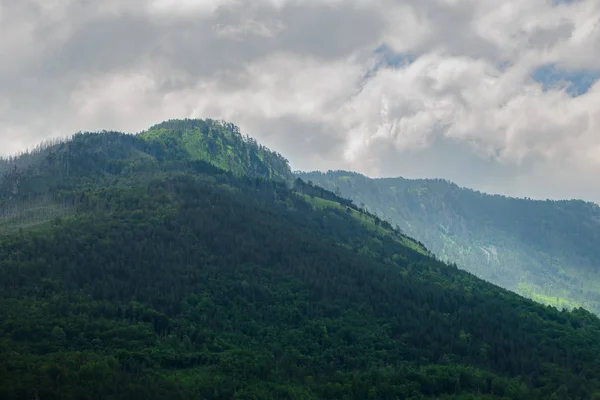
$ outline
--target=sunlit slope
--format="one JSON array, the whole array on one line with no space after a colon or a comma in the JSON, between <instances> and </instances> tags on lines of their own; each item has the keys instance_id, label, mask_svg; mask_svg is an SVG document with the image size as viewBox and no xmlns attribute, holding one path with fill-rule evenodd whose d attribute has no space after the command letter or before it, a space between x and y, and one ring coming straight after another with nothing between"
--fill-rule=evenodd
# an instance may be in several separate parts
<instances>
[{"instance_id":1,"label":"sunlit slope","mask_svg":"<svg viewBox=\"0 0 600 400\"><path fill-rule=\"evenodd\" d=\"M289 181L292 177L288 162L284 157L259 144L251 138L244 138L237 127L233 124L208 120L171 120L156 125L139 135L152 145L152 153L157 156L177 159L188 158L192 160L202 160L239 175L247 175Z\"/></svg>"}]
</instances>

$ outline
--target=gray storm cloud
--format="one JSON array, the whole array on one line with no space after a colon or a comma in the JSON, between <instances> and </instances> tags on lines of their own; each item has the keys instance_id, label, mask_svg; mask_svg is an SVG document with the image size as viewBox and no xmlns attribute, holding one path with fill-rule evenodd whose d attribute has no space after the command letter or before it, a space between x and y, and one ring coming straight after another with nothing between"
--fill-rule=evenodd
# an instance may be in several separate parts
<instances>
[{"instance_id":1,"label":"gray storm cloud","mask_svg":"<svg viewBox=\"0 0 600 400\"><path fill-rule=\"evenodd\" d=\"M363 0L163 1L0 1L0 155L20 151L44 139L84 130L113 129L135 132L166 118L207 117L231 120L260 141L286 155L295 169L352 169L374 176L441 177L482 190L522 196L561 198L578 197L600 202L600 189L595 182L600 169L600 85L596 83L584 94L573 98L564 88L545 88L531 77L536 68L550 64L569 69L600 70L600 3L591 0L556 4L549 0L516 1L468 0ZM392 63L377 51L383 46L402 63Z\"/></svg>"}]
</instances>

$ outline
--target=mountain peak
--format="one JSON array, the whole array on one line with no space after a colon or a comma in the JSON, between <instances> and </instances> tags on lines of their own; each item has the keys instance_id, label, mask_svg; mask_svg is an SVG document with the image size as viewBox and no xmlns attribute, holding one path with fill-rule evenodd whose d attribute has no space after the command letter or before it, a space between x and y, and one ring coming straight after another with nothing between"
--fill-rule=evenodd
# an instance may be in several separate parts
<instances>
[{"instance_id":1,"label":"mountain peak","mask_svg":"<svg viewBox=\"0 0 600 400\"><path fill-rule=\"evenodd\" d=\"M155 125L144 132L140 133L140 137L147 141L151 147L151 153L157 157L176 158L184 157L193 160L202 160L238 175L246 175L255 176L278 180L291 181L292 175L288 160L279 154L259 144L252 138L242 135L238 127L231 123L209 119L173 119Z\"/></svg>"}]
</instances>

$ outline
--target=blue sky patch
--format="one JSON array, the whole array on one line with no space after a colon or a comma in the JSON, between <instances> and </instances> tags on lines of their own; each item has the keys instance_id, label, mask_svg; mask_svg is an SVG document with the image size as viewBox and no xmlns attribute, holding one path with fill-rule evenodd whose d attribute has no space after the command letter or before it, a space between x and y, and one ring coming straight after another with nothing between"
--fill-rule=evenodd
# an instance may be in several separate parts
<instances>
[{"instance_id":1,"label":"blue sky patch","mask_svg":"<svg viewBox=\"0 0 600 400\"><path fill-rule=\"evenodd\" d=\"M376 49L375 50L375 54L381 58L378 66L386 66L394 68L397 68L405 66L413 62L415 57L407 54L394 52L390 47L385 44L383 44Z\"/></svg>"},{"instance_id":2,"label":"blue sky patch","mask_svg":"<svg viewBox=\"0 0 600 400\"><path fill-rule=\"evenodd\" d=\"M583 69L569 70L559 68L554 64L548 64L536 69L533 74L533 79L542 84L545 90L560 88L565 88L567 92L574 97L579 96L586 93L589 89L600 77L600 70L587 70Z\"/></svg>"},{"instance_id":3,"label":"blue sky patch","mask_svg":"<svg viewBox=\"0 0 600 400\"><path fill-rule=\"evenodd\" d=\"M379 69L387 67L392 68L402 68L412 63L415 59L415 57L408 54L394 52L390 47L385 44L382 44L373 51L374 55L378 57L378 62L363 75L363 82L369 79L375 75Z\"/></svg>"}]
</instances>

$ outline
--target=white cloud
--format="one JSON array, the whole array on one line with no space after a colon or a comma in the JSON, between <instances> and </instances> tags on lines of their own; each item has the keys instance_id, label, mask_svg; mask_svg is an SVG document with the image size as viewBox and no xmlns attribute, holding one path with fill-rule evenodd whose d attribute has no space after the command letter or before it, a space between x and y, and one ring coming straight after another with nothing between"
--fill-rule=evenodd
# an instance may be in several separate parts
<instances>
[{"instance_id":1,"label":"white cloud","mask_svg":"<svg viewBox=\"0 0 600 400\"><path fill-rule=\"evenodd\" d=\"M295 168L349 168L372 174L444 177L487 190L526 196L579 197L600 201L600 190L595 183L600 165L600 86L597 82L584 94L575 98L560 89L547 90L531 76L541 65L556 64L559 68L600 69L600 2L589 0L553 5L551 0L402 0L352 1L330 0L250 0L102 2L46 2L27 0L0 4L0 52L3 56L0 72L0 153L14 152L49 136L89 129L120 129L135 132L163 119L190 116L228 119L290 158ZM401 66L388 65L374 50L383 44L414 61Z\"/></svg>"},{"instance_id":2,"label":"white cloud","mask_svg":"<svg viewBox=\"0 0 600 400\"><path fill-rule=\"evenodd\" d=\"M212 28L220 35L234 39L243 40L249 36L253 35L265 37L271 37L280 32L283 28L282 23L278 21L261 22L251 19L249 19L238 25L222 25L218 24Z\"/></svg>"},{"instance_id":3,"label":"white cloud","mask_svg":"<svg viewBox=\"0 0 600 400\"><path fill-rule=\"evenodd\" d=\"M166 15L183 16L194 14L213 14L221 7L230 7L240 3L240 0L157 0L149 0L147 3L147 9L150 13L162 16Z\"/></svg>"}]
</instances>

